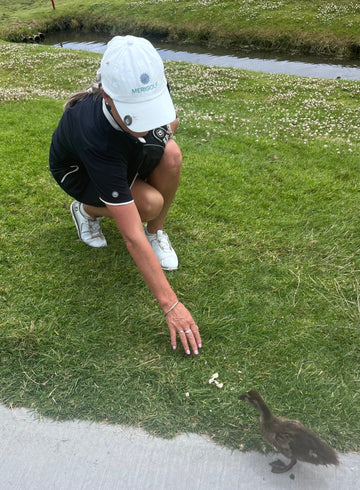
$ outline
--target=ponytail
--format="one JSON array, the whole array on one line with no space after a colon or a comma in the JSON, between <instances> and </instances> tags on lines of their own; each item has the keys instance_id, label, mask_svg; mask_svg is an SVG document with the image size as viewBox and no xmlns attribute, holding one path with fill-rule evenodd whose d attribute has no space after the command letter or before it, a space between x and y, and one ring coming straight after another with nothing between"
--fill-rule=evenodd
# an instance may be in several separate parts
<instances>
[{"instance_id":1,"label":"ponytail","mask_svg":"<svg viewBox=\"0 0 360 490\"><path fill-rule=\"evenodd\" d=\"M63 109L64 111L69 108L71 108L78 102L92 95L96 98L100 97L101 95L101 83L97 82L95 82L88 88L84 90L78 91L72 94L66 103L64 104Z\"/></svg>"}]
</instances>

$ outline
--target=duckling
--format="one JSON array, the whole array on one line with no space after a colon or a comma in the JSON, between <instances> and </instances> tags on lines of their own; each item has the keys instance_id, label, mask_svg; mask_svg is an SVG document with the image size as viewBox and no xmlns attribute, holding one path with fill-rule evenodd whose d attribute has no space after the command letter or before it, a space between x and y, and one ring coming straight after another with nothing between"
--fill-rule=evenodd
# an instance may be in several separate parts
<instances>
[{"instance_id":1,"label":"duckling","mask_svg":"<svg viewBox=\"0 0 360 490\"><path fill-rule=\"evenodd\" d=\"M295 465L298 460L318 465L339 464L337 452L321 439L313 432L303 426L299 421L276 417L270 410L259 393L255 390L251 390L244 394L239 396L239 399L246 402L260 413L260 427L263 438L277 450L290 460L289 465L278 459L270 463L272 473L282 473L288 471Z\"/></svg>"}]
</instances>

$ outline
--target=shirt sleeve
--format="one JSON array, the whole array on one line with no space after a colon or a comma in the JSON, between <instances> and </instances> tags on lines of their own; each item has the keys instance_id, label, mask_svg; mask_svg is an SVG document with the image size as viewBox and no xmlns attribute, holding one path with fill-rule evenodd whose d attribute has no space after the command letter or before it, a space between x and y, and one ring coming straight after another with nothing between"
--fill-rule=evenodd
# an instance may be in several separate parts
<instances>
[{"instance_id":1,"label":"shirt sleeve","mask_svg":"<svg viewBox=\"0 0 360 490\"><path fill-rule=\"evenodd\" d=\"M120 205L130 203L133 199L128 181L127 162L120 156L116 159L99 154L94 151L87 150L81 159L85 166L90 178L98 191L100 200L106 204L115 205Z\"/></svg>"}]
</instances>

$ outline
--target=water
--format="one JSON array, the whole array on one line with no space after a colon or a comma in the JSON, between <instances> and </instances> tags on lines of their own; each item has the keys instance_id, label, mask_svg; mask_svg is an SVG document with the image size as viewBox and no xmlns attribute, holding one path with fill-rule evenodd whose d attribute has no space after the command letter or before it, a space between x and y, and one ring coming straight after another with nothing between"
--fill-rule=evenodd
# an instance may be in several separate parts
<instances>
[{"instance_id":1,"label":"water","mask_svg":"<svg viewBox=\"0 0 360 490\"><path fill-rule=\"evenodd\" d=\"M316 78L360 80L360 60L345 64L327 63L322 59L311 57L270 57L266 53L247 54L241 57L240 53L228 52L223 49L208 50L198 46L187 46L185 51L174 45L168 44L160 44L152 41L163 60L184 61L201 65L227 67L270 73L287 74ZM70 49L76 49L100 53L104 53L108 39L103 36L90 33L62 33L49 37L44 41L49 44Z\"/></svg>"}]
</instances>

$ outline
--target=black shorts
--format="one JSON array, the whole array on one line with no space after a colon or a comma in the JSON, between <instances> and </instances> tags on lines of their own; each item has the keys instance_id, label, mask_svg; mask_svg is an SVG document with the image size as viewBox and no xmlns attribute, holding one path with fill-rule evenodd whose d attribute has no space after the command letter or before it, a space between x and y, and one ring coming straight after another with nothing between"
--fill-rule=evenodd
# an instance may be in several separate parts
<instances>
[{"instance_id":1,"label":"black shorts","mask_svg":"<svg viewBox=\"0 0 360 490\"><path fill-rule=\"evenodd\" d=\"M74 161L70 165L65 171L64 168L49 168L54 178L61 188L69 195L81 203L98 207L105 207L105 205L99 198L98 192L92 180L91 180L82 163Z\"/></svg>"},{"instance_id":2,"label":"black shorts","mask_svg":"<svg viewBox=\"0 0 360 490\"><path fill-rule=\"evenodd\" d=\"M78 161L67 162L65 167L52 167L50 161L50 169L54 178L61 188L70 196L82 203L98 207L105 207L104 202L100 200L97 189L82 163ZM140 139L144 145L135 157L135 163L134 168L138 170L133 176L129 176L129 188L137 175L144 181L159 164L164 152L166 143L169 139L169 134L165 126L150 131L144 138Z\"/></svg>"}]
</instances>

